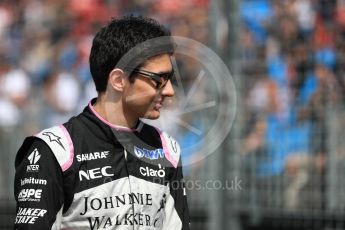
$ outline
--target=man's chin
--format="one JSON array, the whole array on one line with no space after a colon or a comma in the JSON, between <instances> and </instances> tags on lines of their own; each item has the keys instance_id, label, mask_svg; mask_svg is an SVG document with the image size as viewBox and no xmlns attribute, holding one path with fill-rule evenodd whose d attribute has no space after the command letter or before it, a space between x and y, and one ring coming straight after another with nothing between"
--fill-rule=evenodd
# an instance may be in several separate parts
<instances>
[{"instance_id":1,"label":"man's chin","mask_svg":"<svg viewBox=\"0 0 345 230\"><path fill-rule=\"evenodd\" d=\"M160 112L156 110L152 111L148 112L150 113L145 114L144 118L146 119L155 120L159 118L160 116Z\"/></svg>"}]
</instances>

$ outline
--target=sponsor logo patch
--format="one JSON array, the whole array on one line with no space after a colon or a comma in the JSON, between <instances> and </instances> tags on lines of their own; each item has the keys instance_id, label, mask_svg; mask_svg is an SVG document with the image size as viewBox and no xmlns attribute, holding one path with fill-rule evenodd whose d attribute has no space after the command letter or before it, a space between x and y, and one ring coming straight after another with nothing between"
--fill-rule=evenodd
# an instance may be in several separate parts
<instances>
[{"instance_id":1,"label":"sponsor logo patch","mask_svg":"<svg viewBox=\"0 0 345 230\"><path fill-rule=\"evenodd\" d=\"M161 229L160 222L157 216L158 211L153 206L153 198L152 194L146 193L128 193L126 194L116 195L105 197L84 197L84 207L79 214L86 217L89 223L89 229L115 229L122 227L127 229L129 225L134 227L142 226L147 226L146 229ZM139 212L132 212L118 213L119 208L126 207L124 210L127 210L127 207L131 207L135 204L140 206L151 207L143 209ZM97 215L99 213L111 213L111 216L105 215L98 216L92 215L93 213ZM103 210L107 210L112 208L113 212L106 212Z\"/></svg>"},{"instance_id":2,"label":"sponsor logo patch","mask_svg":"<svg viewBox=\"0 0 345 230\"><path fill-rule=\"evenodd\" d=\"M113 171L111 166L105 166L101 168L99 168L101 167L87 170L79 170L79 178L81 182L83 179L90 180L96 179L104 177L109 177L114 176Z\"/></svg>"},{"instance_id":3,"label":"sponsor logo patch","mask_svg":"<svg viewBox=\"0 0 345 230\"><path fill-rule=\"evenodd\" d=\"M45 132L41 134L48 137L50 142L55 142L65 150L66 150L63 145L61 141L61 137L54 134L55 133L49 132Z\"/></svg>"},{"instance_id":4,"label":"sponsor logo patch","mask_svg":"<svg viewBox=\"0 0 345 230\"><path fill-rule=\"evenodd\" d=\"M43 185L47 185L47 180L41 179L37 179L33 177L29 177L31 178L27 178L21 179L21 186L23 186L27 184Z\"/></svg>"},{"instance_id":5,"label":"sponsor logo patch","mask_svg":"<svg viewBox=\"0 0 345 230\"><path fill-rule=\"evenodd\" d=\"M18 201L20 202L24 202L28 201L33 202L39 202L41 198L42 189L22 189L19 194L18 197Z\"/></svg>"},{"instance_id":6,"label":"sponsor logo patch","mask_svg":"<svg viewBox=\"0 0 345 230\"><path fill-rule=\"evenodd\" d=\"M159 168L158 170L149 168L150 167L140 167L139 170L141 174L141 175L145 176L154 177L161 177L161 178L165 177L165 171L161 166L159 163Z\"/></svg>"},{"instance_id":7,"label":"sponsor logo patch","mask_svg":"<svg viewBox=\"0 0 345 230\"><path fill-rule=\"evenodd\" d=\"M80 154L76 155L77 160L78 162L94 160L98 159L102 159L107 158L108 155L110 151L100 151L102 152L98 152L90 153Z\"/></svg>"},{"instance_id":8,"label":"sponsor logo patch","mask_svg":"<svg viewBox=\"0 0 345 230\"><path fill-rule=\"evenodd\" d=\"M38 172L39 170L39 165L37 164L41 157L41 156L38 151L37 148L35 148L32 153L28 156L29 163L31 164L27 165L27 170L25 171L30 172Z\"/></svg>"},{"instance_id":9,"label":"sponsor logo patch","mask_svg":"<svg viewBox=\"0 0 345 230\"><path fill-rule=\"evenodd\" d=\"M160 149L149 150L144 148L142 149L138 147L134 146L134 151L135 155L139 158L146 158L151 160L155 160L160 158L164 158L164 153L163 149L160 148Z\"/></svg>"},{"instance_id":10,"label":"sponsor logo patch","mask_svg":"<svg viewBox=\"0 0 345 230\"><path fill-rule=\"evenodd\" d=\"M23 208L19 207L15 220L15 224L35 224L38 218L43 217L47 212L47 210L45 209L33 208Z\"/></svg>"}]
</instances>

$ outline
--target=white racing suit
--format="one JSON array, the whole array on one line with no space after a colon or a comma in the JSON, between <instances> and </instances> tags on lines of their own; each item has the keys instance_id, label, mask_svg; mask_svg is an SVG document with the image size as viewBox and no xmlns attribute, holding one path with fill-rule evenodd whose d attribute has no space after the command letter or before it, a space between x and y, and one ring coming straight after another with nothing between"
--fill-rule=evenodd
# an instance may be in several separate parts
<instances>
[{"instance_id":1,"label":"white racing suit","mask_svg":"<svg viewBox=\"0 0 345 230\"><path fill-rule=\"evenodd\" d=\"M46 229L99 229L144 230L166 229L170 230L189 229L189 216L186 195L184 187L179 145L175 140L165 133L140 121L133 130L112 125L100 116L92 106L93 100L82 113L71 119L65 124L44 130L36 135L26 138L17 154L15 164L16 170L14 190L17 203L16 214L14 229L33 229L37 230Z\"/></svg>"}]
</instances>

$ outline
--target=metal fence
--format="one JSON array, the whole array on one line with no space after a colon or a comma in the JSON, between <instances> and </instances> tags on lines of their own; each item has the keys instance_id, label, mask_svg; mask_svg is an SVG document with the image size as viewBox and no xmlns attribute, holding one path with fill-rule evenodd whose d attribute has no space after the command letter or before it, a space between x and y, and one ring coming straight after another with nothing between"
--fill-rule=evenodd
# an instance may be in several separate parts
<instances>
[{"instance_id":1,"label":"metal fence","mask_svg":"<svg viewBox=\"0 0 345 230\"><path fill-rule=\"evenodd\" d=\"M237 176L243 180L243 189L237 193L229 192L228 194L229 210L236 215L241 224L241 229L253 229L263 227L266 229L344 229L345 199L344 193L345 185L343 179L345 175L344 166L345 166L344 145L344 111L340 106L333 108L329 107L327 110L326 128L327 132L327 151L324 156L317 155L310 153L300 153L292 154L284 159L282 171L273 175L265 174L262 173L261 162L272 162L273 158L270 152L265 149L261 152L257 151L247 155L242 151L239 156L233 155L229 157L229 161L233 168L228 171L229 178L233 178ZM284 143L279 143L281 151L284 147ZM274 170L273 162L269 167ZM238 140L243 144L245 139ZM228 226L232 226L230 222Z\"/></svg>"},{"instance_id":2,"label":"metal fence","mask_svg":"<svg viewBox=\"0 0 345 230\"><path fill-rule=\"evenodd\" d=\"M2 129L0 132L0 153L1 157L0 166L0 229L12 229L14 221L15 209L15 203L13 190L13 186L15 170L14 164L16 152L21 143L23 139L23 134L22 130L18 127L13 127L8 129Z\"/></svg>"},{"instance_id":3,"label":"metal fence","mask_svg":"<svg viewBox=\"0 0 345 230\"><path fill-rule=\"evenodd\" d=\"M187 190L191 215L192 229L230 229L234 230L249 229L345 229L345 141L345 114L343 89L331 82L324 85L317 103L303 104L292 102L286 104L286 91L295 95L295 89L286 83L286 79L279 78L274 79L281 91L275 93L276 88L267 75L271 72L262 66L273 60L268 59L269 53L278 49L277 42L267 39L268 44L249 44L254 47L245 47L244 43L252 39L238 13L241 3L254 1L211 1L209 16L211 45L229 66L235 80L238 98L237 113L234 125L229 135L221 146L210 156L190 167L186 174ZM0 137L1 154L0 169L0 229L11 229L14 216L13 182L15 153L23 139L22 126L7 130L1 130ZM290 61L301 60L307 43L290 44L289 39L281 41L282 56ZM225 40L226 46L219 48L219 39L218 28L225 18L228 35ZM279 27L268 30L267 34L275 32L278 37L286 31ZM326 73L343 79L343 71L337 69ZM335 53L341 65L342 45ZM272 67L282 66L281 59L275 59ZM214 114L208 113L208 122L213 122ZM327 21L330 28L335 28L333 21ZM285 109L285 114L279 113L277 107ZM325 74L325 69L317 69L321 74ZM289 21L284 21L281 26L289 25ZM256 1L260 2L273 2L277 3L281 1ZM326 4L327 1L312 1ZM334 98L332 93L339 91ZM341 36L338 31L333 32ZM262 104L269 104L265 108ZM273 94L278 97L274 100ZM310 93L307 89L306 94Z\"/></svg>"}]
</instances>

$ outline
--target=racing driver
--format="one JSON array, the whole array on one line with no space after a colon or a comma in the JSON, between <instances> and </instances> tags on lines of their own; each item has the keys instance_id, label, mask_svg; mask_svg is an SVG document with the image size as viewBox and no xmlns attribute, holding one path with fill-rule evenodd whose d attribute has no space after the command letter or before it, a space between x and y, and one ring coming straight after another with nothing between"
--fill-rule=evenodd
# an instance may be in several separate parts
<instances>
[{"instance_id":1,"label":"racing driver","mask_svg":"<svg viewBox=\"0 0 345 230\"><path fill-rule=\"evenodd\" d=\"M14 229L119 229L123 230L138 229L152 230L161 229L175 230L182 229L189 229L189 214L183 180L180 148L176 140L164 132L143 122L140 118L157 119L160 115L160 110L165 99L175 95L171 80L174 75L171 57L174 51L174 44L171 40L170 32L155 20L143 17L126 16L118 19L113 19L97 33L93 41L89 60L91 73L94 81L98 96L90 101L82 113L72 118L66 123L49 128L25 139L16 156L15 165L16 170L14 188L17 205Z\"/></svg>"}]
</instances>

